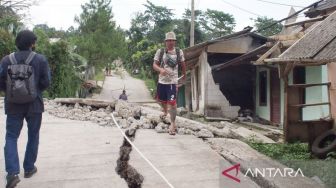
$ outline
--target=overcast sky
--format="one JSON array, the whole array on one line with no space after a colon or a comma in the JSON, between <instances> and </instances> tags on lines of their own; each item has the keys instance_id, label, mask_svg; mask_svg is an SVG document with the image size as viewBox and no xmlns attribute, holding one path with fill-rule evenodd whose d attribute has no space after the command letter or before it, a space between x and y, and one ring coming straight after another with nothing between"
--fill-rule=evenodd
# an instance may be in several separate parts
<instances>
[{"instance_id":1,"label":"overcast sky","mask_svg":"<svg viewBox=\"0 0 336 188\"><path fill-rule=\"evenodd\" d=\"M291 7L287 6L278 5L267 3L261 1L277 2L275 3L289 4L303 7L307 6L318 0L238 0L195 0L195 9L205 10L208 9L213 9L225 12L233 15L236 21L236 31L240 30L248 25L253 26L252 18L256 18L257 15L270 17L278 20L287 16ZM31 7L30 12L30 20L25 21L30 28L37 24L47 24L48 26L66 30L71 26L77 27L74 22L74 17L80 14L82 10L80 5L90 1L88 0L40 0L38 5ZM112 9L116 23L124 29L128 29L130 26L130 22L136 12L143 12L146 8L142 5L145 4L147 0L112 0ZM181 18L183 13L186 8L190 8L191 4L191 0L151 0L152 3L172 9L176 18ZM300 7L293 7L297 10L300 10ZM303 19L303 15L301 14L301 19Z\"/></svg>"}]
</instances>

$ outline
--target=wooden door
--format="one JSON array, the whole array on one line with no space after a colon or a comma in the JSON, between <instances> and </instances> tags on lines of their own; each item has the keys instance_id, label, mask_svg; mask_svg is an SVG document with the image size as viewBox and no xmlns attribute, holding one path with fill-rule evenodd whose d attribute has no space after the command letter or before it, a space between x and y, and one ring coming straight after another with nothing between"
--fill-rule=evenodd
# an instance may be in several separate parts
<instances>
[{"instance_id":1,"label":"wooden door","mask_svg":"<svg viewBox=\"0 0 336 188\"><path fill-rule=\"evenodd\" d=\"M273 123L280 124L281 120L281 99L280 84L280 80L278 75L278 71L276 69L272 69L270 72L270 86L271 94L270 92L271 108L271 120Z\"/></svg>"}]
</instances>

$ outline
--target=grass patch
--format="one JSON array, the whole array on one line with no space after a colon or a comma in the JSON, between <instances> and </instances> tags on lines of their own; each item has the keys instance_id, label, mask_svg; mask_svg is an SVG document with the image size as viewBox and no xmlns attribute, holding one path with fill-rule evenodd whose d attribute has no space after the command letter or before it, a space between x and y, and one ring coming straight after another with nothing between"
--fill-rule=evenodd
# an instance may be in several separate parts
<instances>
[{"instance_id":1,"label":"grass patch","mask_svg":"<svg viewBox=\"0 0 336 188\"><path fill-rule=\"evenodd\" d=\"M157 87L155 81L153 79L149 79L147 78L145 79L144 80L145 84L149 90L151 94L152 97L155 97Z\"/></svg>"},{"instance_id":2,"label":"grass patch","mask_svg":"<svg viewBox=\"0 0 336 188\"><path fill-rule=\"evenodd\" d=\"M326 186L331 188L336 186L336 180L335 176L336 172L336 161L334 153L330 153L330 157L325 160L316 159L312 157L308 151L308 144L303 143L283 144L269 144L257 143L252 140L248 142L250 146L259 152L271 158L276 160L285 165L296 170L300 168L305 176L310 178L316 176L323 182L324 182Z\"/></svg>"},{"instance_id":3,"label":"grass patch","mask_svg":"<svg viewBox=\"0 0 336 188\"><path fill-rule=\"evenodd\" d=\"M104 81L105 79L105 73L101 70L99 71L97 71L94 79L98 81Z\"/></svg>"},{"instance_id":4,"label":"grass patch","mask_svg":"<svg viewBox=\"0 0 336 188\"><path fill-rule=\"evenodd\" d=\"M308 150L308 144L301 143L285 144L267 144L252 142L247 143L253 148L258 151L274 159L279 160L307 160L311 158L309 153Z\"/></svg>"}]
</instances>

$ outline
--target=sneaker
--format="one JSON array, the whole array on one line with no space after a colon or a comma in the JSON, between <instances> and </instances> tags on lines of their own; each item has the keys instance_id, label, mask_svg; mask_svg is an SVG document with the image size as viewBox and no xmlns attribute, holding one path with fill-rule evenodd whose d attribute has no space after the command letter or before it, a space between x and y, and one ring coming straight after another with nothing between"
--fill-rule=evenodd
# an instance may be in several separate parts
<instances>
[{"instance_id":1,"label":"sneaker","mask_svg":"<svg viewBox=\"0 0 336 188\"><path fill-rule=\"evenodd\" d=\"M16 186L20 181L19 176L17 175L7 175L6 178L7 181L6 188L12 188L16 187Z\"/></svg>"},{"instance_id":2,"label":"sneaker","mask_svg":"<svg viewBox=\"0 0 336 188\"><path fill-rule=\"evenodd\" d=\"M34 168L30 171L25 171L24 174L24 178L29 178L33 176L37 171L37 169L34 165Z\"/></svg>"}]
</instances>

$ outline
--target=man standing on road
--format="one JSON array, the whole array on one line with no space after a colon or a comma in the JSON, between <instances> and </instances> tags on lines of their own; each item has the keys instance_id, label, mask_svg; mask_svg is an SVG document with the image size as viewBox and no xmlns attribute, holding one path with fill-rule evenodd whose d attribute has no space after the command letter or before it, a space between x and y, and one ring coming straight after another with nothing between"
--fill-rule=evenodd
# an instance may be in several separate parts
<instances>
[{"instance_id":1,"label":"man standing on road","mask_svg":"<svg viewBox=\"0 0 336 188\"><path fill-rule=\"evenodd\" d=\"M20 181L18 174L20 173L20 167L18 154L17 143L23 124L24 119L26 120L28 129L28 140L25 153L23 165L24 171L24 178L29 178L37 172L35 164L38 154L39 134L44 107L42 95L42 91L46 89L50 84L50 73L47 60L43 55L33 52L37 38L35 34L28 30L23 30L17 34L15 42L18 51L6 56L1 60L0 69L0 90L5 91L6 95L4 100L5 106L5 114L7 115L6 124L6 131L4 152L5 158L5 165L7 173L6 179L7 181L6 188L11 188L16 186ZM17 90L19 83L25 85L21 89L28 92L24 92Z\"/></svg>"},{"instance_id":2,"label":"man standing on road","mask_svg":"<svg viewBox=\"0 0 336 188\"><path fill-rule=\"evenodd\" d=\"M177 85L179 81L178 72L180 66L183 75L182 78L182 83L185 83L186 73L185 61L183 52L180 48L175 48L176 42L176 36L174 32L167 32L165 39L165 48L157 50L154 58L153 69L159 73L159 78L157 88L157 99L161 104L163 109L163 113L160 118L165 118L169 111L171 122L169 129L169 134L174 135L176 134L176 129L177 129L175 120L176 118L177 111L176 109Z\"/></svg>"}]
</instances>

